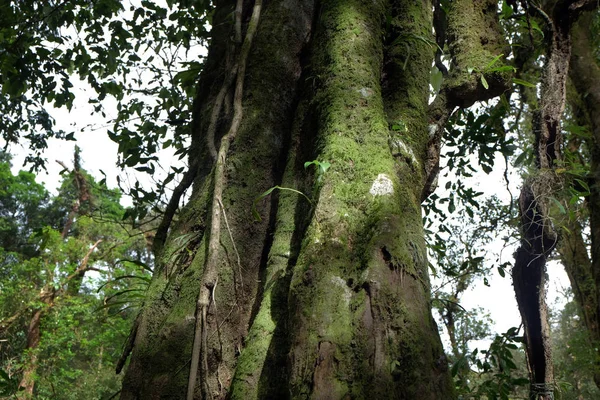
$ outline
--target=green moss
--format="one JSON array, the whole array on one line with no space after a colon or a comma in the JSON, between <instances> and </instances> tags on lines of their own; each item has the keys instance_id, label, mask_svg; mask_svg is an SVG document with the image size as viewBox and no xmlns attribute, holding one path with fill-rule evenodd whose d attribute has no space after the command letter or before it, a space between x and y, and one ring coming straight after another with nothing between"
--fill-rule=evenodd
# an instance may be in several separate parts
<instances>
[{"instance_id":1,"label":"green moss","mask_svg":"<svg viewBox=\"0 0 600 400\"><path fill-rule=\"evenodd\" d=\"M264 294L262 304L246 339L247 344L240 355L235 374L232 384L230 394L230 399L260 399L259 386L255 379L257 371L262 371L273 336L276 326L271 314L271 290L267 290Z\"/></svg>"},{"instance_id":2,"label":"green moss","mask_svg":"<svg viewBox=\"0 0 600 400\"><path fill-rule=\"evenodd\" d=\"M428 73L417 72L417 78L404 76L394 83L407 98L397 94L382 95L380 69L384 57L378 29L383 19L383 8L351 1L327 3L323 10L324 29L315 38L315 59L312 64L319 82L314 101L318 114L318 159L332 163L320 188L313 222L308 228L293 275L290 292L292 323L303 327L293 336L292 395L299 396L307 394L322 395L308 365L327 364L327 356L336 358L327 376L330 387L344 395L360 398L377 393L390 397L410 393L417 395L419 389L430 384L419 375L431 370L431 348L436 345L436 332L429 323L429 298L419 195L421 178L412 164L422 163L427 136L426 116ZM388 142L390 121L406 120L406 130L399 138L403 144L404 158L399 162L392 156ZM313 360L323 342L335 345L335 356L324 355L325 360ZM353 37L350 33L358 26L366 32L360 37ZM378 181L391 182L391 186L374 190ZM417 53L414 60L423 60L428 56ZM414 21L416 26L427 26L426 21ZM424 6L420 16L431 16ZM433 337L431 342L421 338L428 335ZM384 110L384 98L391 103Z\"/></svg>"},{"instance_id":3,"label":"green moss","mask_svg":"<svg viewBox=\"0 0 600 400\"><path fill-rule=\"evenodd\" d=\"M476 101L489 99L499 95L509 87L512 76L512 71L494 71L495 68L507 65L504 57L500 58L490 68L490 63L498 56L502 55L506 56L510 51L498 19L497 10L497 0L483 0L479 2L473 2L469 0L458 0L450 3L447 16L448 23L447 34L449 49L452 59L450 73L443 86L452 94L452 101L461 106L469 106ZM483 76L488 83L489 88L485 88L481 82Z\"/></svg>"}]
</instances>

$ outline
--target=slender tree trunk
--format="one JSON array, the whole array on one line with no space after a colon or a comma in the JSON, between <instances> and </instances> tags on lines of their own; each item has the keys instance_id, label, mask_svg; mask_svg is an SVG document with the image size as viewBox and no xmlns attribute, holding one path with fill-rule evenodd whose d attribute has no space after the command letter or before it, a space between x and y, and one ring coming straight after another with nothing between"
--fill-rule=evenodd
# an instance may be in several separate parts
<instances>
[{"instance_id":1,"label":"slender tree trunk","mask_svg":"<svg viewBox=\"0 0 600 400\"><path fill-rule=\"evenodd\" d=\"M591 174L589 184L591 192L587 202L590 218L591 246L591 261L581 236L581 229L575 230L567 240L570 245L564 255L565 265L575 294L575 298L581 308L586 326L596 349L600 341L600 238L600 190L598 182L600 182L600 68L595 56L590 34L593 18L592 14L584 16L573 28L573 50L571 58L571 65L570 78L578 94L580 102L587 120L586 124L590 129L591 137L587 142L591 157ZM600 353L598 353L598 363L594 378L596 385L600 387Z\"/></svg>"},{"instance_id":2,"label":"slender tree trunk","mask_svg":"<svg viewBox=\"0 0 600 400\"><path fill-rule=\"evenodd\" d=\"M530 399L552 400L554 383L552 363L548 310L545 301L545 290L546 260L558 242L558 236L550 220L548 211L550 199L564 183L554 170L561 160L561 120L566 98L566 89L571 51L571 26L584 9L597 7L596 1L570 1L560 0L555 2L550 2L548 14L530 3L530 10L545 20L547 31L547 49L546 59L542 75L538 109L533 112L532 128L535 138L535 152L537 172L524 182L519 199L522 239L515 255L515 263L512 273L517 302L524 323L528 364L531 384Z\"/></svg>"},{"instance_id":3,"label":"slender tree trunk","mask_svg":"<svg viewBox=\"0 0 600 400\"><path fill-rule=\"evenodd\" d=\"M20 397L32 398L35 385L35 375L37 370L38 358L37 351L41 338L41 321L47 309L43 308L39 308L34 311L29 324L27 332L27 342L25 351L27 352L27 360L19 387L23 389ZM41 291L39 297L40 301L44 304L44 307L50 307L54 299L54 291L48 287L44 287Z\"/></svg>"}]
</instances>

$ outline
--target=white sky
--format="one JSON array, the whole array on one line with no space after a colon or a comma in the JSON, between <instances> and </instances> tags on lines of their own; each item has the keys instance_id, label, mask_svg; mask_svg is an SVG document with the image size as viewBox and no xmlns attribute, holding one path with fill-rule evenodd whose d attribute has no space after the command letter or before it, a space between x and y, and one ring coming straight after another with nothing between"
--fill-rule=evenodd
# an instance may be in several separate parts
<instances>
[{"instance_id":1,"label":"white sky","mask_svg":"<svg viewBox=\"0 0 600 400\"><path fill-rule=\"evenodd\" d=\"M509 269L504 278L500 276L496 269L493 269L488 279L490 286L484 285L483 281L479 280L473 283L463 296L460 304L468 310L479 307L483 307L489 311L494 322L493 330L498 333L506 332L510 327L519 327L521 320L515 297ZM494 163L495 167L489 175L481 172L469 179L464 179L467 185L471 185L475 189L484 193L484 196L491 196L495 195L504 202L508 202L510 196L507 190L503 174L505 162L501 156L497 155ZM564 296L565 289L570 287L568 277L563 267L559 262L551 261L547 265L548 281L547 303L551 307L561 309L569 299ZM518 196L521 183L521 178L513 171L509 174L510 188L513 196ZM502 257L501 262L514 261L513 254L517 247L518 242L502 251ZM452 177L444 178L441 173L438 194L443 195L445 184ZM502 248L502 242L499 237L497 242L490 245L495 253ZM487 346L486 342L479 345Z\"/></svg>"}]
</instances>

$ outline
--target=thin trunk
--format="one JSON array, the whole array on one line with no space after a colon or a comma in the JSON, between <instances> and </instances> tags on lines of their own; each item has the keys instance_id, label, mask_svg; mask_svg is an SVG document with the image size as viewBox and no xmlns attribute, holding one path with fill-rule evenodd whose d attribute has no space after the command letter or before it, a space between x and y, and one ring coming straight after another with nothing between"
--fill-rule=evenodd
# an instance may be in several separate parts
<instances>
[{"instance_id":1,"label":"thin trunk","mask_svg":"<svg viewBox=\"0 0 600 400\"><path fill-rule=\"evenodd\" d=\"M573 53L571 59L572 68L570 78L577 91L586 116L591 133L591 137L587 142L591 157L591 174L589 184L591 192L587 202L590 218L591 246L591 263L587 251L580 238L580 230L575 232L569 241L575 243L571 246L573 262L565 263L575 294L575 298L582 310L585 323L598 354L600 361L600 353L598 349L600 340L600 215L600 68L595 56L590 34L593 18L592 14L584 16L573 28ZM599 360L594 377L596 385L600 387L600 362Z\"/></svg>"},{"instance_id":2,"label":"thin trunk","mask_svg":"<svg viewBox=\"0 0 600 400\"><path fill-rule=\"evenodd\" d=\"M583 9L596 6L595 2L588 1L578 2L559 0L554 6L549 15L532 4L529 8L545 19L547 26L547 54L541 81L539 108L533 112L532 130L535 136L535 152L537 172L523 184L519 201L522 237L520 246L515 255L515 263L512 273L517 301L524 325L531 386L529 395L533 399L552 399L554 387L548 315L548 311L545 301L545 276L546 260L557 244L558 236L551 223L548 214L549 200L563 183L555 172L555 167L561 159L561 128L560 123L566 99L566 83L571 52L571 26Z\"/></svg>"},{"instance_id":3,"label":"thin trunk","mask_svg":"<svg viewBox=\"0 0 600 400\"><path fill-rule=\"evenodd\" d=\"M448 333L451 346L453 354L456 360L461 356L456 336L455 315L457 310L456 306L452 305L448 305L445 313L443 317L446 328Z\"/></svg>"},{"instance_id":4,"label":"thin trunk","mask_svg":"<svg viewBox=\"0 0 600 400\"><path fill-rule=\"evenodd\" d=\"M585 325L594 341L597 341L600 336L598 318L598 311L596 293L596 287L593 274L592 263L588 254L588 249L583 237L581 225L577 221L573 221L568 226L569 232L562 238L559 249L560 255L571 284L575 300L580 307Z\"/></svg>"},{"instance_id":5,"label":"thin trunk","mask_svg":"<svg viewBox=\"0 0 600 400\"><path fill-rule=\"evenodd\" d=\"M52 306L54 300L55 294L53 289L49 287L45 287L40 291L39 300L44 304L44 308L39 308L34 311L29 324L27 332L27 342L25 351L28 357L24 369L22 378L19 387L23 389L20 397L32 398L35 385L35 376L37 369L37 364L38 358L37 351L41 338L41 321L48 307Z\"/></svg>"}]
</instances>

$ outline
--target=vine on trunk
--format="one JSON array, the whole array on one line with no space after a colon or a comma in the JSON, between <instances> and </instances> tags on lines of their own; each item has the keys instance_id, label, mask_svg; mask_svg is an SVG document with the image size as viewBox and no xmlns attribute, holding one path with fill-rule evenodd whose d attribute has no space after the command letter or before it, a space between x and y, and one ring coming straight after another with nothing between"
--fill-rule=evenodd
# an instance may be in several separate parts
<instances>
[{"instance_id":1,"label":"vine on trunk","mask_svg":"<svg viewBox=\"0 0 600 400\"><path fill-rule=\"evenodd\" d=\"M234 64L232 71L224 83L223 88L219 94L221 101L216 101L211 118L211 126L216 120L215 115L218 116L229 79L236 78L233 105L234 112L229 131L221 138L213 177L213 193L211 205L210 233L208 247L208 251L201 281L197 303L196 322L187 394L187 400L193 400L200 357L202 357L202 363L201 390L204 398L208 398L210 394L207 385L208 364L207 359L207 314L209 306L213 302L218 279L218 253L221 225L220 203L222 204L222 195L225 184L225 167L229 148L236 135L241 122L243 113L242 100L245 73L248 55L259 21L262 4L262 0L255 0L254 6L245 37L238 56L238 62ZM241 38L241 14L242 0L238 0L236 7L236 38ZM212 142L209 129L209 149Z\"/></svg>"}]
</instances>

